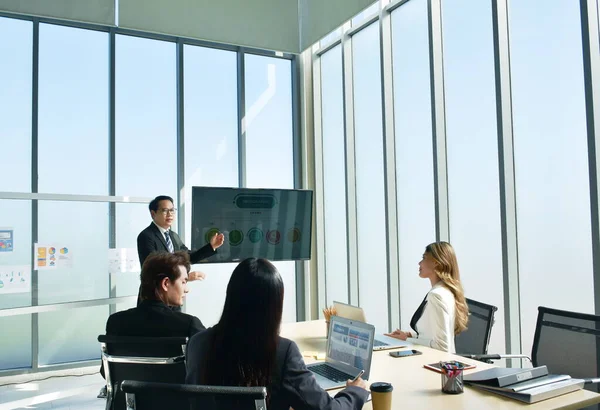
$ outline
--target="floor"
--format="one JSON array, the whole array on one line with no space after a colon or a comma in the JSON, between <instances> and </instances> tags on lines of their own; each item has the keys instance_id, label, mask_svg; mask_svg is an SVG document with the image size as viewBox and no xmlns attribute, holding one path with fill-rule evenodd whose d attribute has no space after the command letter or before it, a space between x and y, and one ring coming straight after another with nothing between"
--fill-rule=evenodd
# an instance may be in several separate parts
<instances>
[{"instance_id":1,"label":"floor","mask_svg":"<svg viewBox=\"0 0 600 410\"><path fill-rule=\"evenodd\" d=\"M98 366L66 370L4 377L0 377L0 410L25 409L83 409L100 410L105 408L106 403L105 399L100 399L96 397L100 389L104 384L104 380L98 372Z\"/></svg>"}]
</instances>

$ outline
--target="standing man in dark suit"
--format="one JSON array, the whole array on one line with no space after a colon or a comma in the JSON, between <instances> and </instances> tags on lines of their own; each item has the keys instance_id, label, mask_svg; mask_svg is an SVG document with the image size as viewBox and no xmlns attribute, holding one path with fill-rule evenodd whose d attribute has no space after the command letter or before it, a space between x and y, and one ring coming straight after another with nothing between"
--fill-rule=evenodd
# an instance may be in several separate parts
<instances>
[{"instance_id":1,"label":"standing man in dark suit","mask_svg":"<svg viewBox=\"0 0 600 410\"><path fill-rule=\"evenodd\" d=\"M153 252L167 252L184 251L188 253L190 257L190 263L194 264L215 254L217 250L224 242L224 236L222 233L216 234L211 238L209 244L195 251L190 251L183 243L178 234L171 229L172 224L175 218L176 209L174 208L173 199L168 196L158 196L150 202L149 208L152 219L152 223L138 235L137 242L138 254L141 266L143 266L145 259ZM205 277L204 273L191 271L187 280L191 281L200 279L201 281Z\"/></svg>"}]
</instances>

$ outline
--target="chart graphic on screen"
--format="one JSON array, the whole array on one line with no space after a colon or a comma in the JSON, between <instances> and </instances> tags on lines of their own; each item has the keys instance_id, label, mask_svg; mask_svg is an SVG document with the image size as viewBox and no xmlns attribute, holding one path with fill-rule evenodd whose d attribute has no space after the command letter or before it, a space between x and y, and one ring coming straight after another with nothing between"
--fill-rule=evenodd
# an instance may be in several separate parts
<instances>
[{"instance_id":1,"label":"chart graphic on screen","mask_svg":"<svg viewBox=\"0 0 600 410\"><path fill-rule=\"evenodd\" d=\"M248 257L261 257L273 260L310 259L312 204L312 191L302 190L218 188L212 187L192 187L192 248L203 247L217 233L222 232L225 236L224 245L206 262L223 262L238 261Z\"/></svg>"}]
</instances>

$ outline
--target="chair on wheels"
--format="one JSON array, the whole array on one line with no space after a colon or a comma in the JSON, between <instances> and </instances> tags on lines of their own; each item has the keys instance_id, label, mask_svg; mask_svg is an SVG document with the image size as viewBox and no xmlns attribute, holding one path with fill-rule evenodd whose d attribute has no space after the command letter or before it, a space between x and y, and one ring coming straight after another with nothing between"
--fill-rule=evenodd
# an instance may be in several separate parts
<instances>
[{"instance_id":1,"label":"chair on wheels","mask_svg":"<svg viewBox=\"0 0 600 410\"><path fill-rule=\"evenodd\" d=\"M121 383L121 390L126 394L127 410L155 410L168 408L173 410L184 409L205 409L215 410L219 409L254 410L266 410L266 400L267 392L265 387L233 387L175 384L144 382L126 380ZM171 402L167 407L161 407L157 405L157 398Z\"/></svg>"},{"instance_id":2,"label":"chair on wheels","mask_svg":"<svg viewBox=\"0 0 600 410\"><path fill-rule=\"evenodd\" d=\"M492 327L494 323L494 315L497 310L497 307L467 298L466 300L469 310L469 317L467 329L455 337L455 347L457 354L464 355L486 355L488 350Z\"/></svg>"},{"instance_id":3,"label":"chair on wheels","mask_svg":"<svg viewBox=\"0 0 600 410\"><path fill-rule=\"evenodd\" d=\"M184 337L128 337L99 335L98 340L101 344L101 355L103 370L107 385L107 397L106 410L126 410L125 397L118 387L124 379L130 380L175 383L185 383L185 348L188 338Z\"/></svg>"},{"instance_id":4,"label":"chair on wheels","mask_svg":"<svg viewBox=\"0 0 600 410\"><path fill-rule=\"evenodd\" d=\"M539 306L532 350L532 360L534 366L546 365L550 373L557 374L567 374L574 378L591 379L600 377L600 316L559 310ZM584 385L587 390L599 392L597 385L591 380Z\"/></svg>"}]
</instances>

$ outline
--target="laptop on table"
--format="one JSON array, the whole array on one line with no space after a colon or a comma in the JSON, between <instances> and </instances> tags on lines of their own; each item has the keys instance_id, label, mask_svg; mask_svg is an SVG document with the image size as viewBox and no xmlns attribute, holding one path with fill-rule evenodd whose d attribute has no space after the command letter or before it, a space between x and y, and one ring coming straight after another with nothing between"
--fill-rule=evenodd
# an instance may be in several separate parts
<instances>
[{"instance_id":1,"label":"laptop on table","mask_svg":"<svg viewBox=\"0 0 600 410\"><path fill-rule=\"evenodd\" d=\"M366 318L364 311L361 307L351 305L340 302L334 301L333 305L336 310L338 316L361 322L366 322ZM396 348L406 347L412 345L411 343L387 336L382 333L376 333L373 346L373 350L395 349Z\"/></svg>"},{"instance_id":2,"label":"laptop on table","mask_svg":"<svg viewBox=\"0 0 600 410\"><path fill-rule=\"evenodd\" d=\"M324 390L345 387L347 379L353 379L363 370L362 378L368 380L370 372L375 329L373 325L336 316L331 315L325 362L313 363L306 366L314 375L318 383Z\"/></svg>"}]
</instances>

